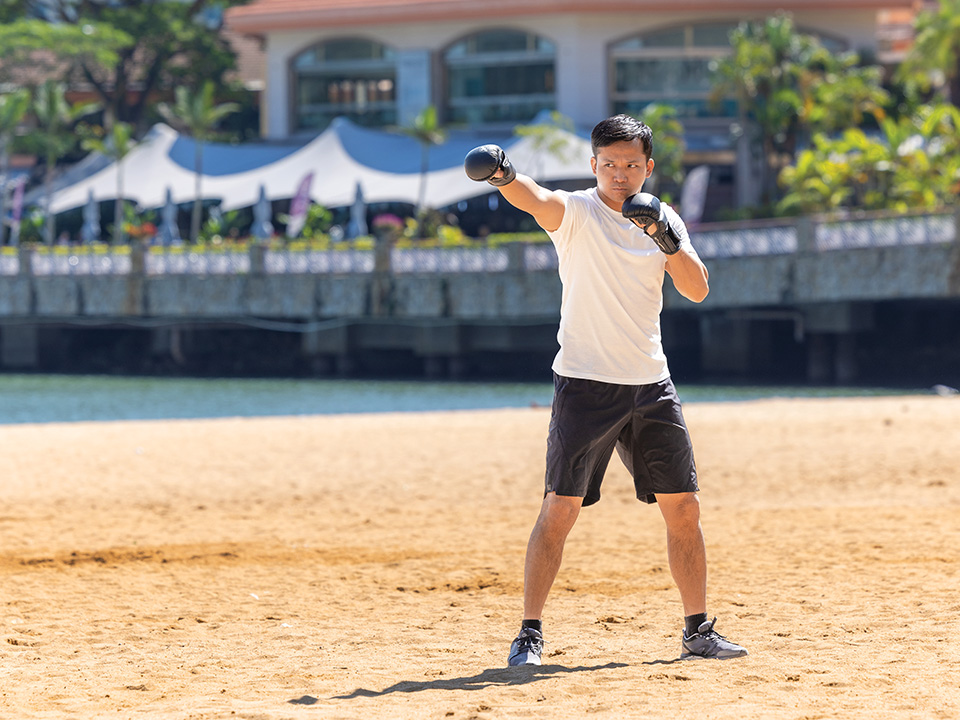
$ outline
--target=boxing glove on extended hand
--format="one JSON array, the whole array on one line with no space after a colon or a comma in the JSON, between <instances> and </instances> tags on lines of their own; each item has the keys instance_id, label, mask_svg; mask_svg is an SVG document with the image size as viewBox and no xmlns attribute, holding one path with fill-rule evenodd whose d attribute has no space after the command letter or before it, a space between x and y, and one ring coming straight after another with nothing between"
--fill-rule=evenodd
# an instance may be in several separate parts
<instances>
[{"instance_id":1,"label":"boxing glove on extended hand","mask_svg":"<svg viewBox=\"0 0 960 720\"><path fill-rule=\"evenodd\" d=\"M516 172L502 148L493 144L476 147L468 153L464 162L465 173L473 180L478 181L485 181L497 187L507 185L515 179ZM497 171L503 169L503 176L499 178L494 177Z\"/></svg>"},{"instance_id":2,"label":"boxing glove on extended hand","mask_svg":"<svg viewBox=\"0 0 960 720\"><path fill-rule=\"evenodd\" d=\"M638 193L627 198L622 205L622 215L646 232L650 225L655 225L655 230L647 233L665 255L670 255L677 253L680 248L680 239L667 220L665 213L658 198L648 193Z\"/></svg>"}]
</instances>

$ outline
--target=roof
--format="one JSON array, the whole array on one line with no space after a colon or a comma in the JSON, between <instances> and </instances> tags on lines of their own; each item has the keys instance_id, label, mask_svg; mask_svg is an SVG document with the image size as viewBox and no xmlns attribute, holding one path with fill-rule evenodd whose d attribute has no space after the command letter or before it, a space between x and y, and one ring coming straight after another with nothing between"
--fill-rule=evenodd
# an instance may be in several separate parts
<instances>
[{"instance_id":1,"label":"roof","mask_svg":"<svg viewBox=\"0 0 960 720\"><path fill-rule=\"evenodd\" d=\"M266 74L265 55L261 45L261 41L225 27L220 33L236 55L236 70L233 75L249 90L262 90Z\"/></svg>"},{"instance_id":2,"label":"roof","mask_svg":"<svg viewBox=\"0 0 960 720\"><path fill-rule=\"evenodd\" d=\"M359 186L367 202L417 202L420 194L422 149L415 139L402 134L359 127L340 117L326 130L303 146L254 143L236 146L206 142L202 148L204 174L200 188L205 199L220 200L223 210L252 206L258 199L261 187L270 200L292 198L308 172L314 175L310 190L312 200L327 207L343 207L353 204ZM469 131L453 132L444 144L429 149L429 171L426 176L426 202L433 207L446 207L461 200L491 192L489 184L471 181L463 171L463 158L470 149L484 142L498 141L508 151L515 165L542 181L592 179L590 140L558 129L567 142L563 158L543 151L531 138L481 136ZM124 195L146 209L164 206L168 191L176 204L193 201L197 187L194 167L195 141L160 123L123 159ZM93 153L58 184L50 203L55 214L84 205L91 197L98 201L113 200L117 194L117 163ZM29 197L28 203L41 200L42 188Z\"/></svg>"},{"instance_id":3,"label":"roof","mask_svg":"<svg viewBox=\"0 0 960 720\"><path fill-rule=\"evenodd\" d=\"M588 3L583 0L424 0L254 0L249 4L228 9L225 15L227 25L235 31L251 34L262 34L269 31L340 26L368 22L384 23L437 21L586 12L664 12L663 0L594 0ZM755 13L777 11L861 9L877 11L892 8L911 8L914 0L673 0L666 6L672 12L694 11Z\"/></svg>"}]
</instances>

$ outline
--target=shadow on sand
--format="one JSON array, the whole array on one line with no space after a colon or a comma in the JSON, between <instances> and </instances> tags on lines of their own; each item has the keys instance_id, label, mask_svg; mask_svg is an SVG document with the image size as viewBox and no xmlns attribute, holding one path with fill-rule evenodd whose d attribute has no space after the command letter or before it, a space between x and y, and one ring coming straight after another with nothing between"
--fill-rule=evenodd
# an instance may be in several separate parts
<instances>
[{"instance_id":1,"label":"shadow on sand","mask_svg":"<svg viewBox=\"0 0 960 720\"><path fill-rule=\"evenodd\" d=\"M611 663L602 665L569 667L558 665L528 666L488 669L476 675L425 681L403 681L381 690L374 690L359 688L348 694L334 696L329 699L352 699L360 697L379 697L395 693L412 693L430 690L478 690L493 686L525 685L563 674L599 671L627 667L625 663ZM318 699L308 696L288 701L292 704L308 705L316 703Z\"/></svg>"}]
</instances>

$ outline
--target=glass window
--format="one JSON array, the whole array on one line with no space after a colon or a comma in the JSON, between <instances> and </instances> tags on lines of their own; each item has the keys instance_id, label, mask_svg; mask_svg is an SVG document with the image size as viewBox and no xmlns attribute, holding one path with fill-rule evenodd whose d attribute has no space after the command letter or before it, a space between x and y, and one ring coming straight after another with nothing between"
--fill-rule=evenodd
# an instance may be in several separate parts
<instances>
[{"instance_id":1,"label":"glass window","mask_svg":"<svg viewBox=\"0 0 960 720\"><path fill-rule=\"evenodd\" d=\"M730 51L728 33L736 26L730 23L709 23L656 30L626 39L612 46L610 54L612 87L610 92L613 113L639 114L648 105L655 102L675 106L679 118L735 117L737 110L734 100L724 101L718 105L710 102L711 84L710 62Z\"/></svg>"},{"instance_id":2,"label":"glass window","mask_svg":"<svg viewBox=\"0 0 960 720\"><path fill-rule=\"evenodd\" d=\"M736 25L729 23L717 23L698 25L692 27L692 45L696 47L705 47L726 49L730 47L729 35L735 29Z\"/></svg>"},{"instance_id":3,"label":"glass window","mask_svg":"<svg viewBox=\"0 0 960 720\"><path fill-rule=\"evenodd\" d=\"M731 97L714 104L710 99L712 86L710 67L711 61L730 53L729 33L737 26L731 23L704 23L650 31L623 40L612 46L610 51L612 112L637 114L648 104L658 102L675 106L679 118L734 118L737 114L737 103ZM804 30L820 39L824 46L836 54L846 49L843 42L818 33Z\"/></svg>"},{"instance_id":4,"label":"glass window","mask_svg":"<svg viewBox=\"0 0 960 720\"><path fill-rule=\"evenodd\" d=\"M477 33L463 39L451 46L444 55L446 78L446 120L453 123L488 124L528 122L541 111L555 109L555 47L550 41L535 35L519 31L501 29Z\"/></svg>"},{"instance_id":5,"label":"glass window","mask_svg":"<svg viewBox=\"0 0 960 720\"><path fill-rule=\"evenodd\" d=\"M302 52L293 59L294 131L311 130L324 130L336 116L343 116L361 125L377 127L396 123L396 59L392 49L379 43L357 38L339 38L316 45Z\"/></svg>"}]
</instances>

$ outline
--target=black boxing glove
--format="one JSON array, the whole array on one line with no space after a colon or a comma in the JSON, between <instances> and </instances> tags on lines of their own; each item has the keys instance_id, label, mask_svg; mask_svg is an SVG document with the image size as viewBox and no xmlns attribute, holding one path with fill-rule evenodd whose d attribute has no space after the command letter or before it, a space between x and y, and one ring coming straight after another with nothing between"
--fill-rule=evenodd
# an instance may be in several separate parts
<instances>
[{"instance_id":1,"label":"black boxing glove","mask_svg":"<svg viewBox=\"0 0 960 720\"><path fill-rule=\"evenodd\" d=\"M647 233L665 255L670 255L677 253L680 248L680 239L668 221L659 199L651 194L647 193L638 193L627 198L622 205L622 215L646 232L649 225L655 225L655 231Z\"/></svg>"},{"instance_id":2,"label":"black boxing glove","mask_svg":"<svg viewBox=\"0 0 960 720\"><path fill-rule=\"evenodd\" d=\"M497 187L507 185L515 179L516 172L502 148L493 144L476 147L468 153L464 162L464 168L467 176L476 181L485 181ZM503 176L499 178L494 177L497 171L503 169Z\"/></svg>"}]
</instances>

